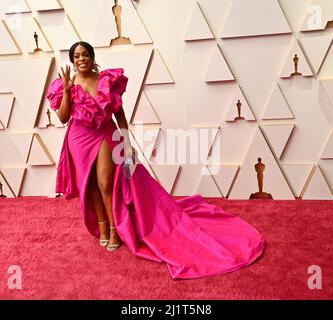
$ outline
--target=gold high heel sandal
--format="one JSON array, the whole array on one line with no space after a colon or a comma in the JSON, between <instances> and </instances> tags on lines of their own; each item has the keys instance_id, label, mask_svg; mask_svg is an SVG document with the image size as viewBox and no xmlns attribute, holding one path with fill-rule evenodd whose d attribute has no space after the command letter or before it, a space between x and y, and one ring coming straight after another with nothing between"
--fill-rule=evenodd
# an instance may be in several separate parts
<instances>
[{"instance_id":1,"label":"gold high heel sandal","mask_svg":"<svg viewBox=\"0 0 333 320\"><path fill-rule=\"evenodd\" d=\"M120 245L120 243L117 243L113 244L109 242L108 247L107 245L107 250L111 252L116 250ZM110 224L110 230L115 230L116 228L115 226L111 226Z\"/></svg>"},{"instance_id":2,"label":"gold high heel sandal","mask_svg":"<svg viewBox=\"0 0 333 320\"><path fill-rule=\"evenodd\" d=\"M109 240L107 239L100 239L99 242L102 247L106 247L109 243ZM103 220L105 221L98 221L98 224L104 224L108 222L108 220Z\"/></svg>"}]
</instances>

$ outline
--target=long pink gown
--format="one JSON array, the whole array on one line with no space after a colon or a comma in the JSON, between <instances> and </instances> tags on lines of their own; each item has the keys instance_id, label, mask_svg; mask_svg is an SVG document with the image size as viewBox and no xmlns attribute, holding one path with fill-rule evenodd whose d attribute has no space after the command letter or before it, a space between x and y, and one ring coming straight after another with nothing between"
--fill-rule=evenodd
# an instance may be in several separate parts
<instances>
[{"instance_id":1,"label":"long pink gown","mask_svg":"<svg viewBox=\"0 0 333 320\"><path fill-rule=\"evenodd\" d=\"M163 188L148 172L142 164L138 164L132 178L126 180L122 165L116 165L113 193L113 215L118 234L127 247L137 256L159 262L165 262L172 278L195 278L212 275L216 275L237 270L250 264L263 253L265 242L261 234L253 227L240 218L227 213L220 207L206 203L199 194L176 200L166 192ZM84 223L89 231L94 237L99 237L99 229L96 215L91 197L87 189L87 185L92 166L97 156L100 145L105 138L111 150L120 142L112 139L113 131L119 131L111 116L122 108L122 94L125 92L128 80L122 68L101 70L99 80L97 97L93 97L84 91L80 85L74 85L71 89L72 109L60 156L57 172L56 193L62 193L67 200L79 196ZM47 97L53 110L60 108L63 91L62 79L56 79L50 86Z\"/></svg>"}]
</instances>

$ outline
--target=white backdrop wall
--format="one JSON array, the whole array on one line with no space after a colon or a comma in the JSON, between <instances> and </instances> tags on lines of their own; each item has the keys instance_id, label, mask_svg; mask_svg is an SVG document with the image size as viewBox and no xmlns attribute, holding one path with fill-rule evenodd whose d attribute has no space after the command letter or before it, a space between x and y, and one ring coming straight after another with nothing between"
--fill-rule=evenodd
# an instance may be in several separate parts
<instances>
[{"instance_id":1,"label":"white backdrop wall","mask_svg":"<svg viewBox=\"0 0 333 320\"><path fill-rule=\"evenodd\" d=\"M260 156L265 164L264 191L271 193L274 199L332 199L333 179L333 2L329 0L177 0L119 0L122 10L122 34L131 39L131 45L110 45L110 40L117 36L112 8L114 0L0 0L0 180L6 197L25 196L54 196L56 169L66 128L58 120L55 112L51 112L52 127L48 127L46 91L51 81L55 79L60 68L68 62L68 50L72 43L81 40L90 42L95 48L97 62L104 68L123 67L129 79L128 88L123 98L125 111L131 127L133 142L139 152L141 160L154 177L173 195L185 195L200 193L205 196L223 196L232 199L248 199L250 194L259 190L254 166ZM199 150L212 161L204 172L205 163L189 163L188 158L183 161L165 161L166 140L171 129L181 129L185 132L207 132L210 139L208 148ZM299 59L298 69L302 76L290 77L295 70L294 58L296 53ZM241 111L245 120L236 120L238 99L242 102ZM44 51L35 53L34 31L38 34L39 46ZM140 137L143 132L151 140L141 141Z\"/></svg>"}]
</instances>

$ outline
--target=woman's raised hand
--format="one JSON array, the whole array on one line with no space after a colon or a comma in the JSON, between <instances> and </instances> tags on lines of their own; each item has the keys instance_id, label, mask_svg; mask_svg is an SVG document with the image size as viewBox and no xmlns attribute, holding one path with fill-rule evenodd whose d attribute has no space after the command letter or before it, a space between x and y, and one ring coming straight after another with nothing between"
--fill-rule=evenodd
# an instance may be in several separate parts
<instances>
[{"instance_id":1,"label":"woman's raised hand","mask_svg":"<svg viewBox=\"0 0 333 320\"><path fill-rule=\"evenodd\" d=\"M74 84L75 78L75 74L71 80L70 75L70 66L66 65L66 70L65 72L62 66L61 69L62 74L58 73L59 77L62 79L64 87L65 90L69 90Z\"/></svg>"}]
</instances>

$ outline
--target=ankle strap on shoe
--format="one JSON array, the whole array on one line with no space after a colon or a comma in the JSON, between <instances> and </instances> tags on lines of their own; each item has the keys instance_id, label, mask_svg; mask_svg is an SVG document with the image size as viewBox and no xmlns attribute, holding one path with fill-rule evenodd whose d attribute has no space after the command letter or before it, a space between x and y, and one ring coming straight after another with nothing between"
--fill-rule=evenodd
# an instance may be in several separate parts
<instances>
[{"instance_id":1,"label":"ankle strap on shoe","mask_svg":"<svg viewBox=\"0 0 333 320\"><path fill-rule=\"evenodd\" d=\"M110 229L113 230L117 228L115 226L111 226L110 224Z\"/></svg>"},{"instance_id":2,"label":"ankle strap on shoe","mask_svg":"<svg viewBox=\"0 0 333 320\"><path fill-rule=\"evenodd\" d=\"M98 224L103 224L107 223L108 220L103 220L105 221L98 221Z\"/></svg>"}]
</instances>

